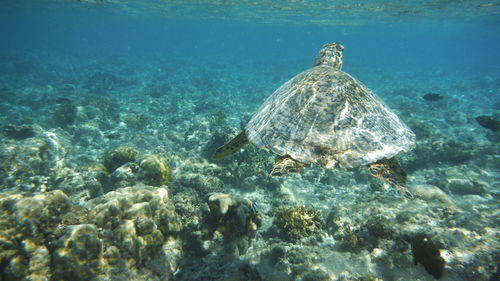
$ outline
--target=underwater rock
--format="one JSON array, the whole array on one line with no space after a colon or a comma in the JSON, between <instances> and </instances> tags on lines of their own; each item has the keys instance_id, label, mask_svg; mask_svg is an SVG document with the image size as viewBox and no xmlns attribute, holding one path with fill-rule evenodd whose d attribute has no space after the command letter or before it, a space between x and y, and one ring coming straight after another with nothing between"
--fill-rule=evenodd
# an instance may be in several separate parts
<instances>
[{"instance_id":1,"label":"underwater rock","mask_svg":"<svg viewBox=\"0 0 500 281\"><path fill-rule=\"evenodd\" d=\"M448 190L454 194L465 195L472 194L479 195L483 195L487 193L486 185L484 184L475 184L475 182L471 180L463 178L449 178L445 179L445 186Z\"/></svg>"},{"instance_id":2,"label":"underwater rock","mask_svg":"<svg viewBox=\"0 0 500 281\"><path fill-rule=\"evenodd\" d=\"M58 104L53 113L53 117L54 123L62 128L65 128L69 126L74 124L77 116L77 107L69 101L70 102L66 101L59 104Z\"/></svg>"},{"instance_id":3,"label":"underwater rock","mask_svg":"<svg viewBox=\"0 0 500 281\"><path fill-rule=\"evenodd\" d=\"M81 212L73 207L70 199L60 190L43 193L36 193L30 196L17 193L0 193L0 269L5 280L50 280L50 276L53 271L51 259L51 252L49 247L57 236L58 230L63 228L65 224L78 224L84 217Z\"/></svg>"},{"instance_id":4,"label":"underwater rock","mask_svg":"<svg viewBox=\"0 0 500 281\"><path fill-rule=\"evenodd\" d=\"M50 185L49 183L48 190L60 189L70 196L74 202L83 201L93 198L102 194L103 190L102 185L94 178L90 174L85 171L77 171L73 169L65 167L65 168L59 170L57 181Z\"/></svg>"},{"instance_id":5,"label":"underwater rock","mask_svg":"<svg viewBox=\"0 0 500 281\"><path fill-rule=\"evenodd\" d=\"M202 216L200 208L200 201L197 192L192 189L187 189L182 192L179 192L172 197L172 200L175 206L176 213L179 214L183 226L192 230L196 230L199 226Z\"/></svg>"},{"instance_id":6,"label":"underwater rock","mask_svg":"<svg viewBox=\"0 0 500 281\"><path fill-rule=\"evenodd\" d=\"M438 201L445 204L450 205L454 204L453 203L452 199L443 191L437 187L433 185L429 185L425 184L426 185L415 185L409 186L409 189L412 194L417 198L424 199L422 200L429 201Z\"/></svg>"},{"instance_id":7,"label":"underwater rock","mask_svg":"<svg viewBox=\"0 0 500 281\"><path fill-rule=\"evenodd\" d=\"M470 120L469 121L469 116L464 112L448 111L443 113L443 117L446 122L452 126L456 127L463 126L469 126Z\"/></svg>"},{"instance_id":8,"label":"underwater rock","mask_svg":"<svg viewBox=\"0 0 500 281\"><path fill-rule=\"evenodd\" d=\"M149 118L144 114L132 114L125 118L125 124L126 124L128 128L136 130L141 130L146 128L149 122Z\"/></svg>"},{"instance_id":9,"label":"underwater rock","mask_svg":"<svg viewBox=\"0 0 500 281\"><path fill-rule=\"evenodd\" d=\"M144 183L148 185L158 186L166 184L169 181L171 172L167 160L163 157L156 155L146 155L139 161L138 168L138 179Z\"/></svg>"},{"instance_id":10,"label":"underwater rock","mask_svg":"<svg viewBox=\"0 0 500 281\"><path fill-rule=\"evenodd\" d=\"M230 273L228 279L227 277L226 281L237 281L241 280L252 281L262 281L266 280L262 278L259 272L258 267L258 266L246 261L240 261L234 265L234 270ZM280 280L275 280L278 281Z\"/></svg>"},{"instance_id":11,"label":"underwater rock","mask_svg":"<svg viewBox=\"0 0 500 281\"><path fill-rule=\"evenodd\" d=\"M117 148L107 151L104 156L103 163L109 173L113 173L117 168L129 162L134 162L136 157L138 153L136 149L132 147L122 146Z\"/></svg>"},{"instance_id":12,"label":"underwater rock","mask_svg":"<svg viewBox=\"0 0 500 281\"><path fill-rule=\"evenodd\" d=\"M74 143L87 147L92 146L97 146L103 143L104 137L103 133L101 131L98 127L98 125L90 122L86 123L76 127L74 131Z\"/></svg>"},{"instance_id":13,"label":"underwater rock","mask_svg":"<svg viewBox=\"0 0 500 281\"><path fill-rule=\"evenodd\" d=\"M358 233L351 228L350 225L345 225L340 228L338 232L335 236L335 238L339 240L341 245L344 249L352 251L356 250L360 247L361 243L359 236L358 238Z\"/></svg>"},{"instance_id":14,"label":"underwater rock","mask_svg":"<svg viewBox=\"0 0 500 281\"><path fill-rule=\"evenodd\" d=\"M411 242L412 253L415 265L419 263L423 265L427 272L433 276L437 279L441 278L443 275L443 270L446 263L445 260L441 257L439 249L436 246L432 241L426 234L421 233L416 235Z\"/></svg>"},{"instance_id":15,"label":"underwater rock","mask_svg":"<svg viewBox=\"0 0 500 281\"><path fill-rule=\"evenodd\" d=\"M123 148L106 154L105 161L107 165L106 171L110 171L113 167L119 163L125 162L123 165L116 167L110 176L110 182L113 187L121 188L135 185L138 181L148 185L159 186L167 184L170 178L171 173L169 165L165 158L157 155L146 155L142 157L136 162L134 162L137 151L133 150L130 148Z\"/></svg>"},{"instance_id":16,"label":"underwater rock","mask_svg":"<svg viewBox=\"0 0 500 281\"><path fill-rule=\"evenodd\" d=\"M395 222L387 217L379 214L377 208L367 212L371 215L358 222L335 222L333 227L336 232L333 237L340 242L339 244L342 250L357 252L364 250L372 251L377 248L382 247L381 245L387 245L389 241L396 241L402 237L400 232Z\"/></svg>"},{"instance_id":17,"label":"underwater rock","mask_svg":"<svg viewBox=\"0 0 500 281\"><path fill-rule=\"evenodd\" d=\"M116 247L114 256L118 255L123 258L128 267L140 267L158 255L169 254L162 251L162 247L169 237L175 237L182 227L174 206L170 200L166 188L157 188L141 185L117 189L89 202L92 207L90 214L95 225L104 230L109 236L104 242L105 248Z\"/></svg>"},{"instance_id":18,"label":"underwater rock","mask_svg":"<svg viewBox=\"0 0 500 281\"><path fill-rule=\"evenodd\" d=\"M21 141L9 142L4 142L0 144L0 189L14 188L19 190L28 191L45 191L51 186L53 186L63 178L65 173L66 165L65 161L66 151L62 145L62 141L56 133L52 131L41 132L39 137L29 138Z\"/></svg>"},{"instance_id":19,"label":"underwater rock","mask_svg":"<svg viewBox=\"0 0 500 281\"><path fill-rule=\"evenodd\" d=\"M343 276L336 281L384 281L370 274L365 274L367 275L357 276L353 276L345 277Z\"/></svg>"},{"instance_id":20,"label":"underwater rock","mask_svg":"<svg viewBox=\"0 0 500 281\"><path fill-rule=\"evenodd\" d=\"M121 111L120 106L117 100L112 98L101 96L103 95L90 95L84 102L85 106L90 106L98 109L99 110L98 114L96 111L93 115L99 116L100 119L104 119L113 124L116 124L120 119L120 113Z\"/></svg>"},{"instance_id":21,"label":"underwater rock","mask_svg":"<svg viewBox=\"0 0 500 281\"><path fill-rule=\"evenodd\" d=\"M135 185L137 181L137 164L135 163L127 163L119 167L111 174L110 179L111 185L115 188L122 188Z\"/></svg>"},{"instance_id":22,"label":"underwater rock","mask_svg":"<svg viewBox=\"0 0 500 281\"><path fill-rule=\"evenodd\" d=\"M260 266L266 265L266 270L259 270L264 280L281 280L285 281L298 280L333 280L331 275L319 267L314 266L322 260L321 256L323 251L322 247L309 247L304 245L284 244L279 244L271 245L266 251L262 253L261 258Z\"/></svg>"},{"instance_id":23,"label":"underwater rock","mask_svg":"<svg viewBox=\"0 0 500 281\"><path fill-rule=\"evenodd\" d=\"M104 165L100 164L94 164L87 167L86 170L87 175L98 181L103 187L109 187L110 183L110 175ZM103 190L106 191L106 192L111 190Z\"/></svg>"},{"instance_id":24,"label":"underwater rock","mask_svg":"<svg viewBox=\"0 0 500 281\"><path fill-rule=\"evenodd\" d=\"M18 140L22 140L28 138L34 137L35 136L35 132L32 126L30 125L22 125L18 126L10 124L4 126L4 130L3 131L5 136L12 139Z\"/></svg>"},{"instance_id":25,"label":"underwater rock","mask_svg":"<svg viewBox=\"0 0 500 281\"><path fill-rule=\"evenodd\" d=\"M58 241L56 246L57 250L53 253L53 278L56 280L91 280L101 272L103 263L102 258L103 244L102 240L98 237L98 231L95 225L89 224L79 224L81 225L69 226L66 229L66 234Z\"/></svg>"},{"instance_id":26,"label":"underwater rock","mask_svg":"<svg viewBox=\"0 0 500 281\"><path fill-rule=\"evenodd\" d=\"M305 274L304 275L301 280L304 281L333 281L332 277L326 272L323 270L319 268L317 269L315 269L311 270Z\"/></svg>"},{"instance_id":27,"label":"underwater rock","mask_svg":"<svg viewBox=\"0 0 500 281\"><path fill-rule=\"evenodd\" d=\"M245 253L261 224L261 219L259 215L255 210L251 201L240 196L222 193L214 193L208 195L206 200L209 208L209 213L207 213L205 218L208 234L213 237L216 233L220 233L224 238L226 252L231 255L238 256Z\"/></svg>"},{"instance_id":28,"label":"underwater rock","mask_svg":"<svg viewBox=\"0 0 500 281\"><path fill-rule=\"evenodd\" d=\"M316 233L320 232L324 224L324 223L317 211L313 209L300 206L295 206L291 207L280 208L276 213L273 225L277 227L281 237L291 242L296 242L303 238L308 237Z\"/></svg>"},{"instance_id":29,"label":"underwater rock","mask_svg":"<svg viewBox=\"0 0 500 281\"><path fill-rule=\"evenodd\" d=\"M194 190L198 193L199 197L202 198L208 194L214 192L220 192L223 190L224 184L222 180L216 176L220 172L217 166L206 162L202 163L198 163L193 161L184 162L184 166L176 173L176 177L173 178L172 187L177 191L181 191L187 188Z\"/></svg>"},{"instance_id":30,"label":"underwater rock","mask_svg":"<svg viewBox=\"0 0 500 281\"><path fill-rule=\"evenodd\" d=\"M370 251L371 250L378 247L382 240L397 240L399 237L399 233L397 225L387 217L380 215L375 215L375 214L367 219L361 226L358 235L360 239L360 244L367 247Z\"/></svg>"},{"instance_id":31,"label":"underwater rock","mask_svg":"<svg viewBox=\"0 0 500 281\"><path fill-rule=\"evenodd\" d=\"M87 122L100 117L101 113L101 111L97 107L90 105L87 105L83 106L78 107L77 118L80 122Z\"/></svg>"}]
</instances>

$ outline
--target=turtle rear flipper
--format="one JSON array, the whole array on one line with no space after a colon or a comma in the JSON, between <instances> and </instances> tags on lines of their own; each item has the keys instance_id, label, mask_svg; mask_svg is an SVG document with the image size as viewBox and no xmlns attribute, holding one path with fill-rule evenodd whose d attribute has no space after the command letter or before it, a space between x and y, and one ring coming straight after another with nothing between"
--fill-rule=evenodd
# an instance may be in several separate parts
<instances>
[{"instance_id":1,"label":"turtle rear flipper","mask_svg":"<svg viewBox=\"0 0 500 281\"><path fill-rule=\"evenodd\" d=\"M216 150L212 156L212 159L217 160L233 154L239 150L245 145L248 143L248 139L245 130L243 130L235 137L227 143L217 149Z\"/></svg>"},{"instance_id":2,"label":"turtle rear flipper","mask_svg":"<svg viewBox=\"0 0 500 281\"><path fill-rule=\"evenodd\" d=\"M403 192L405 196L409 198L413 198L413 196L407 187L407 177L406 173L402 167L397 159L393 157L388 159L384 158L373 163L368 165L369 170L372 175L390 184Z\"/></svg>"},{"instance_id":3,"label":"turtle rear flipper","mask_svg":"<svg viewBox=\"0 0 500 281\"><path fill-rule=\"evenodd\" d=\"M288 155L284 155L286 156L282 156L278 157L270 172L270 176L275 176L273 177L282 176L291 173L296 173L300 172L302 168L309 166L308 164L305 164L297 161L293 159Z\"/></svg>"}]
</instances>

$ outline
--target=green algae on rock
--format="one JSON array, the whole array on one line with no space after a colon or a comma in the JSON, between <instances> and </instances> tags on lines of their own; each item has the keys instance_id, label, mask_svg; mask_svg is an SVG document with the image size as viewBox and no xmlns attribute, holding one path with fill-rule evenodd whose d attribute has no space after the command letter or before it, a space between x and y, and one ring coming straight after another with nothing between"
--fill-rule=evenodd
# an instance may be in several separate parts
<instances>
[{"instance_id":1,"label":"green algae on rock","mask_svg":"<svg viewBox=\"0 0 500 281\"><path fill-rule=\"evenodd\" d=\"M139 161L138 178L140 181L146 184L156 186L164 185L169 181L171 173L169 165L165 158L157 155L146 155Z\"/></svg>"},{"instance_id":2,"label":"green algae on rock","mask_svg":"<svg viewBox=\"0 0 500 281\"><path fill-rule=\"evenodd\" d=\"M103 163L109 173L111 173L116 169L121 166L129 162L134 162L138 152L134 147L121 146L117 148L107 151L104 156Z\"/></svg>"}]
</instances>

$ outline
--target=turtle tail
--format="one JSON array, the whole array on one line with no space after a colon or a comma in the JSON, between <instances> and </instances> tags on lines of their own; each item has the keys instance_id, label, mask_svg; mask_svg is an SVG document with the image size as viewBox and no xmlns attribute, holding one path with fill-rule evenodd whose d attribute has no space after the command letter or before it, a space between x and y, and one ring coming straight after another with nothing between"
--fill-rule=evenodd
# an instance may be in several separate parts
<instances>
[{"instance_id":1,"label":"turtle tail","mask_svg":"<svg viewBox=\"0 0 500 281\"><path fill-rule=\"evenodd\" d=\"M239 150L245 145L248 143L248 139L245 130L241 132L235 137L227 143L217 149L216 150L212 156L212 159L217 160L221 159L225 157L233 154Z\"/></svg>"}]
</instances>

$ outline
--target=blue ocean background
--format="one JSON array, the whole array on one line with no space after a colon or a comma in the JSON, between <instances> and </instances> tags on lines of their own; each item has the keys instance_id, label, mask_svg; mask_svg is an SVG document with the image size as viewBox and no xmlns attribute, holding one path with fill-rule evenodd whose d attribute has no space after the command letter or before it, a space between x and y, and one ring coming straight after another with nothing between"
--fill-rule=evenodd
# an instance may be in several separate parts
<instances>
[{"instance_id":1,"label":"blue ocean background","mask_svg":"<svg viewBox=\"0 0 500 281\"><path fill-rule=\"evenodd\" d=\"M465 280L498 280L500 255L499 220L500 21L500 4L495 1L406 1L402 4L385 1L188 1L121 1L5 0L0 7L0 139L0 231L0 280ZM249 145L235 155L216 162L210 157L214 150L238 134L267 97L295 75L311 67L322 45L337 41L345 46L343 69L379 95L418 136L415 149L397 156L408 175L408 185L415 198L409 200L396 190L372 178L364 167L348 170L311 167L300 173L277 179L267 176L276 156L269 152ZM486 128L475 119L488 115L498 128ZM440 95L435 101L423 97L430 93ZM429 270L426 260L436 267Z\"/></svg>"}]
</instances>

